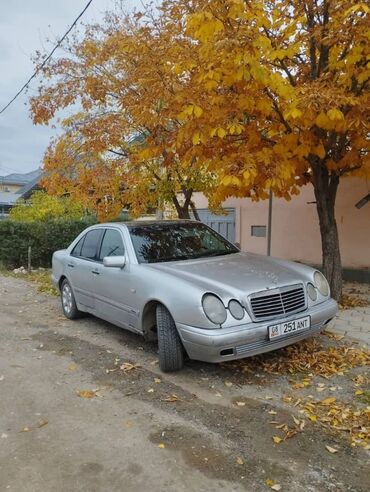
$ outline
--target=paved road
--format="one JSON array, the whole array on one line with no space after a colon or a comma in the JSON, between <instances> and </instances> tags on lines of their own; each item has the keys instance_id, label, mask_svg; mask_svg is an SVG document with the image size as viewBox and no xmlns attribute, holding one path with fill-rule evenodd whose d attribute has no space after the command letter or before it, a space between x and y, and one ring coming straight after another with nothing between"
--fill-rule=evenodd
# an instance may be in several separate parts
<instances>
[{"instance_id":1,"label":"paved road","mask_svg":"<svg viewBox=\"0 0 370 492\"><path fill-rule=\"evenodd\" d=\"M282 422L291 422L294 410L283 403L281 397L290 391L289 377L264 374L258 369L251 374L238 374L229 366L223 367L189 361L181 373L170 375L161 374L156 363L156 348L138 337L91 317L74 322L66 320L60 313L59 300L36 293L32 285L22 280L0 276L0 491L32 492L67 491L105 492L176 491L267 491L266 479L281 484L281 491L367 491L369 455L364 449L353 448L336 436L324 431L320 426L308 423L304 431L280 445L273 444L272 437L277 431L270 423L272 418ZM119 367L126 362L141 365L125 373ZM96 396L89 399L78 396L78 391L97 391ZM331 455L324 446L338 446L340 452ZM341 385L346 385L347 379L341 378Z\"/></svg>"}]
</instances>

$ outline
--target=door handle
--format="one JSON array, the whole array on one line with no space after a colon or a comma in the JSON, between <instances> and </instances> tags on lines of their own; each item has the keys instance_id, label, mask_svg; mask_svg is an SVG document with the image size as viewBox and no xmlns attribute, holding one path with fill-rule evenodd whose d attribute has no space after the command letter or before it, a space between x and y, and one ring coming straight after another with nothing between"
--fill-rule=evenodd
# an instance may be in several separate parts
<instances>
[{"instance_id":1,"label":"door handle","mask_svg":"<svg viewBox=\"0 0 370 492\"><path fill-rule=\"evenodd\" d=\"M74 268L74 264L68 263L67 266L71 268Z\"/></svg>"},{"instance_id":2,"label":"door handle","mask_svg":"<svg viewBox=\"0 0 370 492\"><path fill-rule=\"evenodd\" d=\"M100 275L100 272L95 270L91 271L91 273L95 274L96 275Z\"/></svg>"}]
</instances>

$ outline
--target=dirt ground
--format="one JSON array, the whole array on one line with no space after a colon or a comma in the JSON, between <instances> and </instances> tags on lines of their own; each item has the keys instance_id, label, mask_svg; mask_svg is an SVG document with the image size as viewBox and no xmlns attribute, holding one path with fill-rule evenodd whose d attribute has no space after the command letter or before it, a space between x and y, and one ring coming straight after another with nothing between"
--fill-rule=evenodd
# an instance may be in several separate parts
<instances>
[{"instance_id":1,"label":"dirt ground","mask_svg":"<svg viewBox=\"0 0 370 492\"><path fill-rule=\"evenodd\" d=\"M287 357L286 353L267 355L245 366L236 364L212 365L189 360L181 373L161 374L157 364L156 347L137 336L92 317L71 321L64 318L57 298L37 293L35 286L20 279L0 276L0 491L89 491L208 491L253 491L275 490L301 492L318 491L369 491L370 451L363 446L353 446L349 435L308 419L300 402L307 398L324 400L335 395L338 401L353 402L356 389L353 380L367 382L368 366L339 370L330 378L310 374L309 370L298 373L282 370L265 372L265 363ZM318 342L325 346L342 347L345 340L334 340L323 335ZM359 409L370 404L358 401ZM366 388L361 386L362 395L367 394Z\"/></svg>"}]
</instances>

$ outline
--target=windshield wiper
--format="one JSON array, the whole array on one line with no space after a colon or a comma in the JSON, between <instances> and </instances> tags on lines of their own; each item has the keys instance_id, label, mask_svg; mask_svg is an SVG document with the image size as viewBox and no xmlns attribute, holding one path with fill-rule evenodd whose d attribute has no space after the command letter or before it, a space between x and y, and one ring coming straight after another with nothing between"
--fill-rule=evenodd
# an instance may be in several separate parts
<instances>
[{"instance_id":1,"label":"windshield wiper","mask_svg":"<svg viewBox=\"0 0 370 492\"><path fill-rule=\"evenodd\" d=\"M214 250L212 251L208 251L195 255L194 258L207 257L208 257L220 256L234 253L236 253L232 251L218 250Z\"/></svg>"},{"instance_id":2,"label":"windshield wiper","mask_svg":"<svg viewBox=\"0 0 370 492\"><path fill-rule=\"evenodd\" d=\"M193 258L188 256L182 255L184 256L165 257L158 258L154 258L149 260L148 263L164 262L173 261L177 261L189 259Z\"/></svg>"}]
</instances>

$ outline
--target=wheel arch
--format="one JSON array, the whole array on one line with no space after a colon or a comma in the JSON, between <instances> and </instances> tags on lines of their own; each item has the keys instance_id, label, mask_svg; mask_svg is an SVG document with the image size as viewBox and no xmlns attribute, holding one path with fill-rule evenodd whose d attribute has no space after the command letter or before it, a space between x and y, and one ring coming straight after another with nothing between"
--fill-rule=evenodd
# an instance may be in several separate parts
<instances>
[{"instance_id":1,"label":"wheel arch","mask_svg":"<svg viewBox=\"0 0 370 492\"><path fill-rule=\"evenodd\" d=\"M165 303L158 299L149 299L146 303L143 309L141 319L141 324L140 322L142 332L145 338L149 340L157 340L156 327L156 310L158 305L164 306L173 318L171 311Z\"/></svg>"},{"instance_id":2,"label":"wheel arch","mask_svg":"<svg viewBox=\"0 0 370 492\"><path fill-rule=\"evenodd\" d=\"M61 276L58 282L59 291L61 291L62 284L65 279L67 279L67 278L64 274L62 275Z\"/></svg>"}]
</instances>

